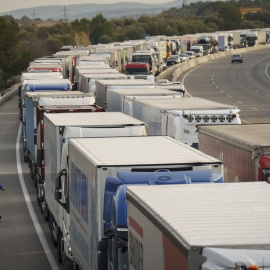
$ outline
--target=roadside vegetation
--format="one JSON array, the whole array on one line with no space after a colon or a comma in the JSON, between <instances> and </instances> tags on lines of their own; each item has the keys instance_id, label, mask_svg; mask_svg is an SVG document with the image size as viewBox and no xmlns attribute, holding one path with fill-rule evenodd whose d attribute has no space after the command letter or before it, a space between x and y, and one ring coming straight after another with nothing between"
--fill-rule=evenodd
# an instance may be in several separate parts
<instances>
[{"instance_id":1,"label":"roadside vegetation","mask_svg":"<svg viewBox=\"0 0 270 270\"><path fill-rule=\"evenodd\" d=\"M137 18L124 17L107 20L101 13L91 19L84 18L75 20L71 22L57 21L50 20L44 21L37 19L33 21L24 15L20 20L16 20L11 16L0 17L0 90L13 83L13 78L24 70L32 59L43 56L50 55L57 51L64 45L80 45L87 46L92 44L118 42L129 40L144 39L146 35L163 35L170 36L240 29L263 28L270 27L270 0L261 1L257 0L252 1L242 0L245 6L263 7L261 11L256 13L246 13L243 17L240 11L240 1L235 1L199 2L184 6L181 8L174 8L164 11L160 14L155 16L142 15Z\"/></svg>"}]
</instances>

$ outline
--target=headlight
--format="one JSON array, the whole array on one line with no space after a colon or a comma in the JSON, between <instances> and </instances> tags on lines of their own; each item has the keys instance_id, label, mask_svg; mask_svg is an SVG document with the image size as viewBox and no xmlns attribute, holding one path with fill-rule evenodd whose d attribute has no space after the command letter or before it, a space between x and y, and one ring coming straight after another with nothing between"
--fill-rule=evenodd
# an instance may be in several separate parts
<instances>
[{"instance_id":1,"label":"headlight","mask_svg":"<svg viewBox=\"0 0 270 270\"><path fill-rule=\"evenodd\" d=\"M220 117L219 115L219 120L220 122L224 122L225 120L225 116L221 115Z\"/></svg>"},{"instance_id":2,"label":"headlight","mask_svg":"<svg viewBox=\"0 0 270 270\"><path fill-rule=\"evenodd\" d=\"M217 116L213 115L212 117L211 115L211 120L214 124L217 120Z\"/></svg>"},{"instance_id":3,"label":"headlight","mask_svg":"<svg viewBox=\"0 0 270 270\"><path fill-rule=\"evenodd\" d=\"M206 116L203 116L203 120L204 122L208 122L209 120L210 119L208 115L204 115Z\"/></svg>"},{"instance_id":4,"label":"headlight","mask_svg":"<svg viewBox=\"0 0 270 270\"><path fill-rule=\"evenodd\" d=\"M71 250L72 252L71 246L68 246L68 252L71 256Z\"/></svg>"},{"instance_id":5,"label":"headlight","mask_svg":"<svg viewBox=\"0 0 270 270\"><path fill-rule=\"evenodd\" d=\"M201 120L201 116L197 115L196 117L195 115L195 120L196 122L200 122Z\"/></svg>"}]
</instances>

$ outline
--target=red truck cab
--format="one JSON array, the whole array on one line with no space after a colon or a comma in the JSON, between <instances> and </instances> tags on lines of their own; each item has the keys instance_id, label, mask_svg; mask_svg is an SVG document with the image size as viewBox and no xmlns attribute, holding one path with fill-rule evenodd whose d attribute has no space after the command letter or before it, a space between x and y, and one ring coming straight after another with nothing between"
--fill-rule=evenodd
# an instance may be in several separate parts
<instances>
[{"instance_id":1,"label":"red truck cab","mask_svg":"<svg viewBox=\"0 0 270 270\"><path fill-rule=\"evenodd\" d=\"M150 71L148 63L134 62L130 62L132 63L127 63L124 68L125 74L130 75L139 75L137 74L146 75L150 75Z\"/></svg>"},{"instance_id":2,"label":"red truck cab","mask_svg":"<svg viewBox=\"0 0 270 270\"><path fill-rule=\"evenodd\" d=\"M270 156L261 156L259 162L258 179L258 181L265 181L269 183L270 185Z\"/></svg>"}]
</instances>

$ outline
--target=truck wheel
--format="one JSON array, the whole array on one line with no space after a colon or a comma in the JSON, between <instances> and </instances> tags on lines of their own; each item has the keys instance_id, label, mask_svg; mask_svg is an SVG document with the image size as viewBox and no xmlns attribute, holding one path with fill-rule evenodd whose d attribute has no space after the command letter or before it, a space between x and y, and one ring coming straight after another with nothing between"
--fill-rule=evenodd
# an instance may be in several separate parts
<instances>
[{"instance_id":1,"label":"truck wheel","mask_svg":"<svg viewBox=\"0 0 270 270\"><path fill-rule=\"evenodd\" d=\"M39 194L39 190L37 187L37 193L36 191L37 195L36 199L37 197L37 202L40 208L41 208L41 200L40 202ZM42 213L42 209L41 209L41 213Z\"/></svg>"},{"instance_id":2,"label":"truck wheel","mask_svg":"<svg viewBox=\"0 0 270 270\"><path fill-rule=\"evenodd\" d=\"M63 252L62 237L63 239L62 234L59 228L58 227L57 242L57 255L58 261L59 263L63 263L62 256Z\"/></svg>"},{"instance_id":3,"label":"truck wheel","mask_svg":"<svg viewBox=\"0 0 270 270\"><path fill-rule=\"evenodd\" d=\"M50 228L50 237L52 241L53 245L54 246L56 247L57 246L57 242L54 237L53 231L54 229L53 230L53 225L54 219L52 214L50 214L50 220L49 218Z\"/></svg>"},{"instance_id":4,"label":"truck wheel","mask_svg":"<svg viewBox=\"0 0 270 270\"><path fill-rule=\"evenodd\" d=\"M33 181L34 179L34 174L32 161L33 160L29 159L29 165L30 171L30 175L32 179Z\"/></svg>"}]
</instances>

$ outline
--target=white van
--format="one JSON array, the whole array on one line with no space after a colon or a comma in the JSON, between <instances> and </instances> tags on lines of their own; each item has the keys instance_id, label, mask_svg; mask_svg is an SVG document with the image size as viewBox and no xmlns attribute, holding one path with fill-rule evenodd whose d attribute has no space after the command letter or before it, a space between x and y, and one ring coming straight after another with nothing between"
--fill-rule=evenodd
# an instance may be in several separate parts
<instances>
[{"instance_id":1,"label":"white van","mask_svg":"<svg viewBox=\"0 0 270 270\"><path fill-rule=\"evenodd\" d=\"M195 53L196 57L204 56L203 55L203 46L191 46L190 51L193 51Z\"/></svg>"}]
</instances>

